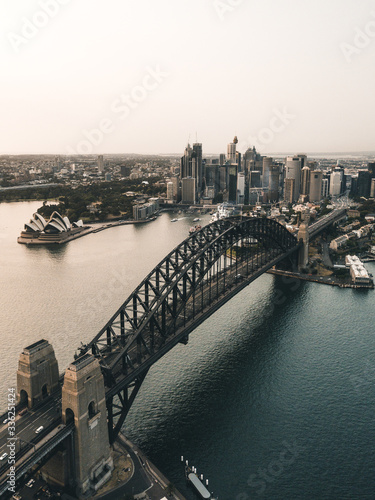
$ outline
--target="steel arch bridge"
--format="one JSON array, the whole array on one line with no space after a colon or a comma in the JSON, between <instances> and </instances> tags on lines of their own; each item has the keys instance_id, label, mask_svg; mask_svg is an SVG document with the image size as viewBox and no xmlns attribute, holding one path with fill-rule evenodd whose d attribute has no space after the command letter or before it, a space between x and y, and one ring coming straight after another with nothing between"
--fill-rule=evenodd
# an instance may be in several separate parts
<instances>
[{"instance_id":1,"label":"steel arch bridge","mask_svg":"<svg viewBox=\"0 0 375 500\"><path fill-rule=\"evenodd\" d=\"M99 360L104 378L110 442L114 441L150 367L178 343L188 343L188 334L237 293L273 266L288 257L297 255L300 245L295 236L276 221L264 218L233 217L215 222L192 234L161 261L132 293L90 343L79 348L79 356L91 353Z\"/></svg>"}]
</instances>

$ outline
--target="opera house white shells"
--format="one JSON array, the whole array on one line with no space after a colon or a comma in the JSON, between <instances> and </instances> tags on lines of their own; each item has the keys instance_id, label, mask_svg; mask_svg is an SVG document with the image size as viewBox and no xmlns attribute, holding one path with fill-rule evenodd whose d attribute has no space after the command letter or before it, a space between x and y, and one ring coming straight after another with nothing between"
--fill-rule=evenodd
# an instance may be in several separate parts
<instances>
[{"instance_id":1,"label":"opera house white shells","mask_svg":"<svg viewBox=\"0 0 375 500\"><path fill-rule=\"evenodd\" d=\"M84 226L82 220L80 220L71 224L68 217L63 217L55 210L47 222L43 216L38 213L34 213L32 219L24 225L24 229L17 241L20 243L33 244L63 243L79 236L84 230L88 230L90 226Z\"/></svg>"}]
</instances>

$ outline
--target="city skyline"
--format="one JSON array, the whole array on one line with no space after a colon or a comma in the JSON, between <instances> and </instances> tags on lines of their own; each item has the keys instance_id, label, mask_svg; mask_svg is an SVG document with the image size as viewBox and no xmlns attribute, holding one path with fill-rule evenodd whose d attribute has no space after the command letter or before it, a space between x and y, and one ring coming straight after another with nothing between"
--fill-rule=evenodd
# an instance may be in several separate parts
<instances>
[{"instance_id":1,"label":"city skyline","mask_svg":"<svg viewBox=\"0 0 375 500\"><path fill-rule=\"evenodd\" d=\"M373 149L374 126L370 117L375 110L371 87L375 72L372 62L375 51L375 12L371 1L335 0L328 5L320 1L301 4L295 0L256 2L226 0L201 3L197 0L179 2L142 0L136 4L114 0L104 5L87 1L49 0L30 1L2 4L0 27L3 37L0 53L4 62L0 154L179 154L188 141L204 143L205 154L219 154L234 134L239 138L238 150L244 152L252 145L264 155L303 153L370 153ZM90 12L90 22L84 22Z\"/></svg>"}]
</instances>

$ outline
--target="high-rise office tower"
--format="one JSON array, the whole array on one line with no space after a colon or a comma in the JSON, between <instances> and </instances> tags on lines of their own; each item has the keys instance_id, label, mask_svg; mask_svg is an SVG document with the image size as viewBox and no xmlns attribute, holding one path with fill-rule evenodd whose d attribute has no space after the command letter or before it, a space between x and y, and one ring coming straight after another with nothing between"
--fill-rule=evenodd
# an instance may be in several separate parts
<instances>
[{"instance_id":1,"label":"high-rise office tower","mask_svg":"<svg viewBox=\"0 0 375 500\"><path fill-rule=\"evenodd\" d=\"M358 173L358 183L357 192L358 196L368 198L370 197L371 185L371 173L367 170L359 170Z\"/></svg>"},{"instance_id":2,"label":"high-rise office tower","mask_svg":"<svg viewBox=\"0 0 375 500\"><path fill-rule=\"evenodd\" d=\"M220 191L220 169L219 165L214 164L216 165L208 164L210 165L206 165L205 170L206 189L210 188L211 193L213 190L215 195Z\"/></svg>"},{"instance_id":3,"label":"high-rise office tower","mask_svg":"<svg viewBox=\"0 0 375 500\"><path fill-rule=\"evenodd\" d=\"M294 184L292 202L298 201L299 196L300 192L301 170L301 165L302 161L299 156L290 156L286 158L285 173L285 179L294 179ZM290 182L287 186L290 187ZM288 200L289 198L289 192L288 194Z\"/></svg>"},{"instance_id":4,"label":"high-rise office tower","mask_svg":"<svg viewBox=\"0 0 375 500\"><path fill-rule=\"evenodd\" d=\"M373 198L375 198L375 178L373 178L372 177L371 182L370 197Z\"/></svg>"},{"instance_id":5,"label":"high-rise office tower","mask_svg":"<svg viewBox=\"0 0 375 500\"><path fill-rule=\"evenodd\" d=\"M229 202L236 203L237 195L237 177L238 173L237 170L237 166L238 165L234 164L228 166L229 181L228 184L228 200Z\"/></svg>"},{"instance_id":6,"label":"high-rise office tower","mask_svg":"<svg viewBox=\"0 0 375 500\"><path fill-rule=\"evenodd\" d=\"M185 178L194 178L196 183L195 188L195 199L198 200L202 193L203 171L202 148L202 143L194 143L193 148L188 144L181 159L181 163L180 174L181 181Z\"/></svg>"},{"instance_id":7,"label":"high-rise office tower","mask_svg":"<svg viewBox=\"0 0 375 500\"><path fill-rule=\"evenodd\" d=\"M227 149L227 161L231 164L235 164L237 159L236 156L236 148L238 141L237 137L235 135L233 142L228 144Z\"/></svg>"},{"instance_id":8,"label":"high-rise office tower","mask_svg":"<svg viewBox=\"0 0 375 500\"><path fill-rule=\"evenodd\" d=\"M268 199L271 202L276 202L280 199L279 198L280 172L279 165L274 163L271 167L269 176Z\"/></svg>"},{"instance_id":9,"label":"high-rise office tower","mask_svg":"<svg viewBox=\"0 0 375 500\"><path fill-rule=\"evenodd\" d=\"M192 153L193 151L189 143L185 149L184 154L181 158L181 162L180 175L181 179L188 177L192 177Z\"/></svg>"},{"instance_id":10,"label":"high-rise office tower","mask_svg":"<svg viewBox=\"0 0 375 500\"><path fill-rule=\"evenodd\" d=\"M167 199L169 200L173 200L174 196L173 182L169 181L168 183L167 181Z\"/></svg>"},{"instance_id":11,"label":"high-rise office tower","mask_svg":"<svg viewBox=\"0 0 375 500\"><path fill-rule=\"evenodd\" d=\"M103 155L99 155L97 161L98 167L98 171L99 173L103 173L104 168L104 164Z\"/></svg>"},{"instance_id":12,"label":"high-rise office tower","mask_svg":"<svg viewBox=\"0 0 375 500\"><path fill-rule=\"evenodd\" d=\"M237 196L236 203L240 205L244 205L245 195L245 175L243 172L239 172L237 178Z\"/></svg>"},{"instance_id":13,"label":"high-rise office tower","mask_svg":"<svg viewBox=\"0 0 375 500\"><path fill-rule=\"evenodd\" d=\"M220 166L219 170L220 174L219 181L219 189L220 191L224 191L228 189L229 177L228 166L224 165L225 166Z\"/></svg>"},{"instance_id":14,"label":"high-rise office tower","mask_svg":"<svg viewBox=\"0 0 375 500\"><path fill-rule=\"evenodd\" d=\"M309 195L310 189L310 178L311 172L309 167L307 166L306 166L302 168L301 173L301 195L305 196Z\"/></svg>"},{"instance_id":15,"label":"high-rise office tower","mask_svg":"<svg viewBox=\"0 0 375 500\"><path fill-rule=\"evenodd\" d=\"M297 200L294 199L295 194L295 179L293 178L285 178L284 183L284 200L288 203L292 203Z\"/></svg>"},{"instance_id":16,"label":"high-rise office tower","mask_svg":"<svg viewBox=\"0 0 375 500\"><path fill-rule=\"evenodd\" d=\"M331 172L330 179L330 195L333 196L340 196L340 195L342 191L342 177L343 173L341 169L336 169Z\"/></svg>"},{"instance_id":17,"label":"high-rise office tower","mask_svg":"<svg viewBox=\"0 0 375 500\"><path fill-rule=\"evenodd\" d=\"M259 171L252 170L249 174L249 184L250 188L261 188L262 186L261 176L261 172Z\"/></svg>"},{"instance_id":18,"label":"high-rise office tower","mask_svg":"<svg viewBox=\"0 0 375 500\"><path fill-rule=\"evenodd\" d=\"M203 171L202 154L202 144L200 143L194 143L193 146L193 153L195 153L195 172L193 172L193 175L196 179L197 187L196 185L197 193L199 198L202 192Z\"/></svg>"},{"instance_id":19,"label":"high-rise office tower","mask_svg":"<svg viewBox=\"0 0 375 500\"><path fill-rule=\"evenodd\" d=\"M301 164L301 169L305 167L305 166L309 166L307 164L307 156L303 154L298 154L297 157L300 158Z\"/></svg>"},{"instance_id":20,"label":"high-rise office tower","mask_svg":"<svg viewBox=\"0 0 375 500\"><path fill-rule=\"evenodd\" d=\"M330 180L329 177L325 177L323 174L321 193L321 195L323 199L327 198L329 195L329 184Z\"/></svg>"},{"instance_id":21,"label":"high-rise office tower","mask_svg":"<svg viewBox=\"0 0 375 500\"><path fill-rule=\"evenodd\" d=\"M262 183L264 188L268 188L269 187L270 177L270 173L271 167L273 163L273 158L267 157L263 157L263 161L262 172L263 176L262 179Z\"/></svg>"},{"instance_id":22,"label":"high-rise office tower","mask_svg":"<svg viewBox=\"0 0 375 500\"><path fill-rule=\"evenodd\" d=\"M195 192L196 180L191 177L187 177L182 179L182 203L185 204L195 204Z\"/></svg>"},{"instance_id":23,"label":"high-rise office tower","mask_svg":"<svg viewBox=\"0 0 375 500\"><path fill-rule=\"evenodd\" d=\"M368 170L370 171L372 179L373 178L375 178L375 162L369 162L368 165Z\"/></svg>"},{"instance_id":24,"label":"high-rise office tower","mask_svg":"<svg viewBox=\"0 0 375 500\"><path fill-rule=\"evenodd\" d=\"M323 174L321 171L313 170L310 175L310 179L309 198L311 202L317 202L321 201L322 197L322 186Z\"/></svg>"}]
</instances>

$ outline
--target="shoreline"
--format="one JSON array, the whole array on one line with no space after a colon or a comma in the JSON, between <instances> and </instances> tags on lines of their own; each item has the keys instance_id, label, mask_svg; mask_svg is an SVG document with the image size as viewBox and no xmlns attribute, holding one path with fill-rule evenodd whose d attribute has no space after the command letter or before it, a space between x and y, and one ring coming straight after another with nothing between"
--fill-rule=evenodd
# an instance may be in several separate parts
<instances>
[{"instance_id":1,"label":"shoreline","mask_svg":"<svg viewBox=\"0 0 375 500\"><path fill-rule=\"evenodd\" d=\"M168 491L168 487L171 483L165 476L149 459L138 446L131 442L121 431L114 445L114 451L127 458L130 464L128 477L122 481L118 479L118 483L115 487L111 487L111 483L104 485L93 498L95 500L108 500L120 498L120 495L134 495L134 498L155 500L159 500L164 497L172 500L187 500L174 486ZM120 469L114 469L113 475L123 472L120 464Z\"/></svg>"},{"instance_id":2,"label":"shoreline","mask_svg":"<svg viewBox=\"0 0 375 500\"><path fill-rule=\"evenodd\" d=\"M63 234L64 235L68 233L58 233L54 239L52 238L48 240L44 239L34 238L26 238L21 234L17 239L18 244L24 244L28 246L35 245L43 246L50 245L59 245L64 244L89 234L97 233L110 228L133 224L142 224L151 222L157 219L155 217L144 220L135 221L133 220L121 221L107 222L109 223L97 222L96 225L103 224L98 227L87 226L83 226L83 229L80 231L62 238L60 235Z\"/></svg>"}]
</instances>

